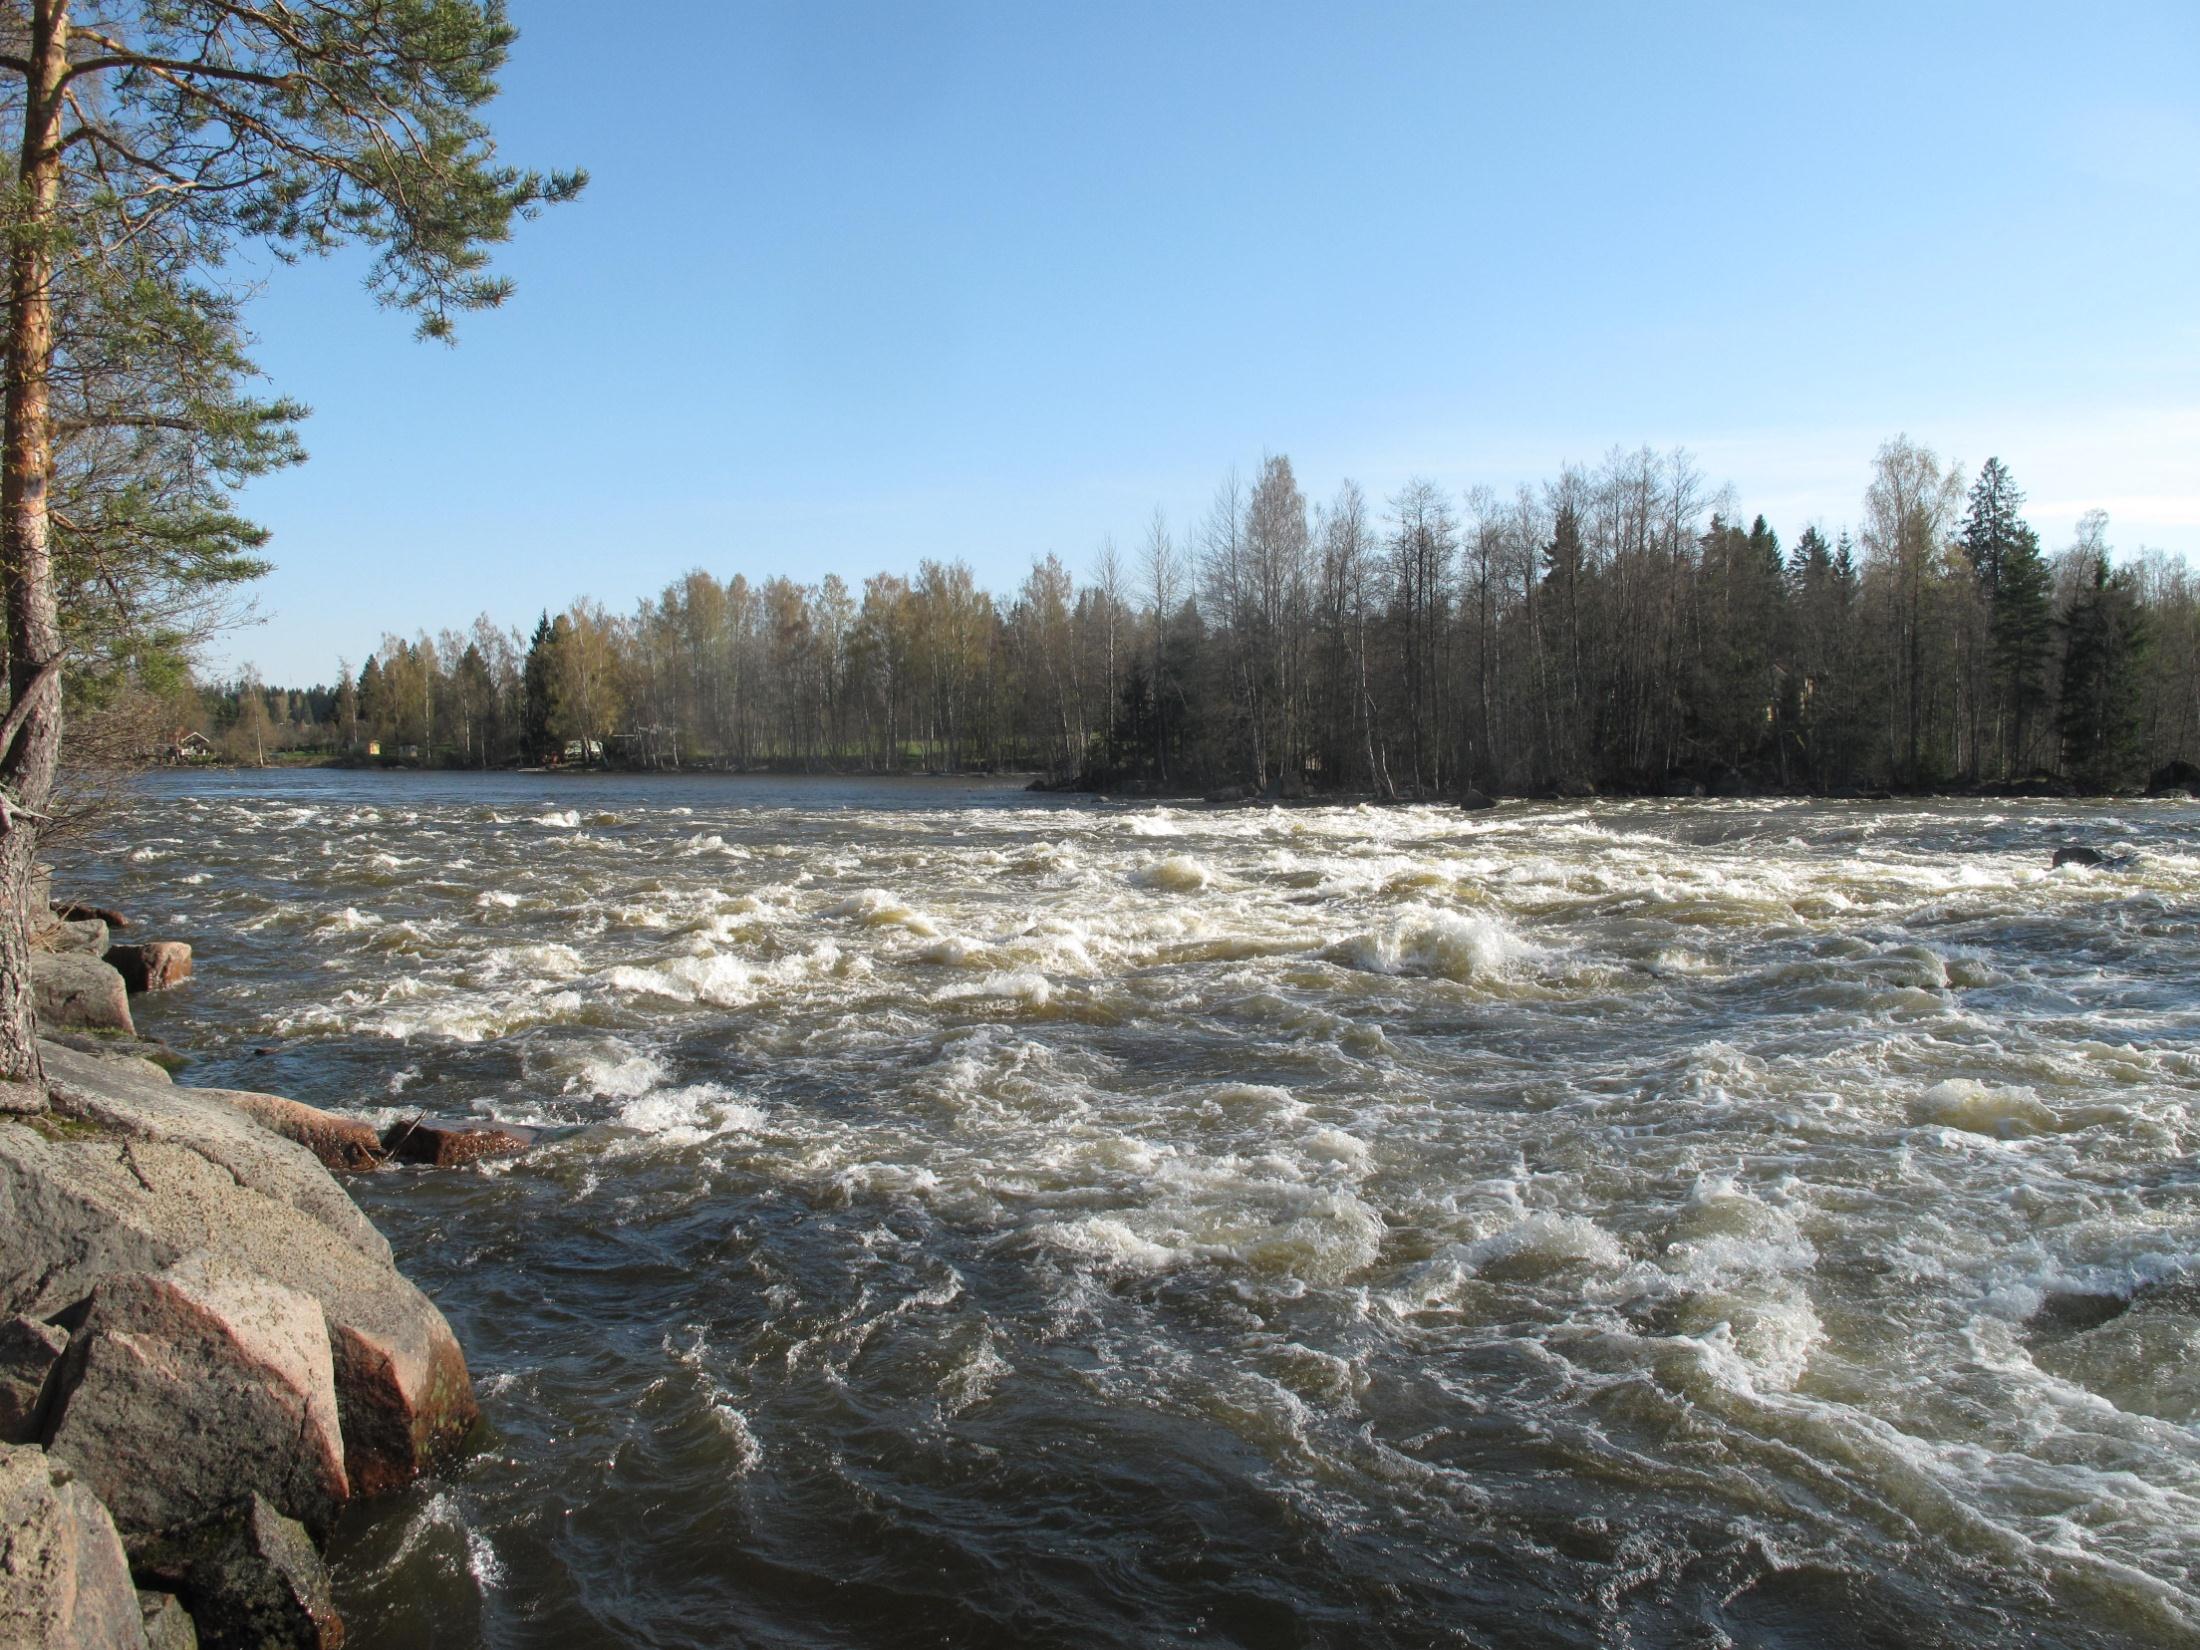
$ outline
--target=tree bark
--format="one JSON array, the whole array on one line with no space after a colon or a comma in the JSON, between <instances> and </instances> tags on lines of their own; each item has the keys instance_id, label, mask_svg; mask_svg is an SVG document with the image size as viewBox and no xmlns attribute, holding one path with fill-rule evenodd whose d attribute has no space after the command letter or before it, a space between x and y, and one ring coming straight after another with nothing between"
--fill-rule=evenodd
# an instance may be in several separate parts
<instances>
[{"instance_id":1,"label":"tree bark","mask_svg":"<svg viewBox=\"0 0 2200 1650\"><path fill-rule=\"evenodd\" d=\"M21 210L7 249L6 382L0 465L0 543L11 698L22 719L13 741L0 754L0 887L0 1079L41 1079L27 942L32 913L26 909L38 839L38 819L51 795L62 728L58 673L48 668L59 656L60 640L50 552L49 489L52 438L48 383L53 355L52 283L60 198L62 113L69 30L68 0L35 0L31 7L20 174Z\"/></svg>"}]
</instances>

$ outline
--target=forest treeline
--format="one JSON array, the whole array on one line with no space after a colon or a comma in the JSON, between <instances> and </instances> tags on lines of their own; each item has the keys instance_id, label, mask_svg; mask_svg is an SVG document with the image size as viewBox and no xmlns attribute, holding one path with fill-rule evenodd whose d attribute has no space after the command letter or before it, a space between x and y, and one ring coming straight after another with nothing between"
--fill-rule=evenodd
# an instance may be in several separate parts
<instances>
[{"instance_id":1,"label":"forest treeline","mask_svg":"<svg viewBox=\"0 0 2200 1650\"><path fill-rule=\"evenodd\" d=\"M519 632L482 617L469 631L386 639L358 672L305 692L234 682L210 697L229 754L246 758L287 747L463 767L601 760L616 766L906 770L1035 769L1061 782L1156 793L1224 786L1391 795L1771 788L1810 791L2056 782L2087 791L2113 790L2200 754L2200 590L2183 561L2154 553L2112 562L2099 512L2052 556L2026 521L2016 479L1992 459L1971 479L1900 437L1877 453L1854 534L1809 527L1785 544L1760 515L1745 523L1684 452L1624 451L1505 496L1414 482L1378 504L1350 483L1310 505L1286 457L1266 458L1252 482L1225 481L1204 519L1179 534L1158 513L1135 545L1104 544L1083 577L1045 554L1013 592L987 593L959 561L848 583L690 573L625 615L585 598Z\"/></svg>"}]
</instances>

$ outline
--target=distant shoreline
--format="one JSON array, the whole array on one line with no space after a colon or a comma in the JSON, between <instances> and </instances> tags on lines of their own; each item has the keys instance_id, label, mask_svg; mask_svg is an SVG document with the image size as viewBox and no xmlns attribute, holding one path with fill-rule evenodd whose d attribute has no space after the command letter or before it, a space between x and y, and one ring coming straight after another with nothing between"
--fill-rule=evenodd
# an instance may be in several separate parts
<instances>
[{"instance_id":1,"label":"distant shoreline","mask_svg":"<svg viewBox=\"0 0 2200 1650\"><path fill-rule=\"evenodd\" d=\"M1846 787L1823 791L1741 782L1711 788L1681 780L1660 788L1598 790L1585 786L1546 786L1505 795L1453 789L1433 793L1386 795L1368 791L1280 791L1243 785L1160 790L1138 785L1116 788L1085 781L1057 781L1038 770L883 770L870 768L505 766L486 768L317 757L257 764L214 760L158 765L146 773L200 772L238 774L310 771L491 779L519 777L582 780L864 781L885 783L992 782L1002 788L1106 802L1223 810L1266 807L1455 806L1472 812L1507 804L1785 800L1880 803L1929 800L2024 802L2171 800L2200 797L2200 782L2162 774L2152 786L2094 792L2048 778L1974 786Z\"/></svg>"}]
</instances>

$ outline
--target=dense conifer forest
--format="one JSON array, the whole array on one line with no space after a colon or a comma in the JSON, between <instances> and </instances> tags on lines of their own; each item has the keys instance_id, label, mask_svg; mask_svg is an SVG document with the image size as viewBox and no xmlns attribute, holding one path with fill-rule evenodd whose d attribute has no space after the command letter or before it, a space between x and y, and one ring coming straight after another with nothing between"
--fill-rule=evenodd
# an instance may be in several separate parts
<instances>
[{"instance_id":1,"label":"dense conifer forest","mask_svg":"<svg viewBox=\"0 0 2200 1650\"><path fill-rule=\"evenodd\" d=\"M1969 477L1900 437L1877 453L1854 531L1807 527L1785 542L1760 515L1746 520L1682 452L1622 451L1505 497L1480 488L1460 498L1421 480L1378 502L1350 484L1311 504L1282 455L1222 485L1204 519L1179 527L1156 515L1135 544L1105 543L1081 571L1045 554L1014 591L985 592L960 561L846 582L692 572L624 615L585 598L516 632L484 616L469 631L386 638L360 669L307 692L236 682L209 693L206 711L226 755L252 761L289 748L392 763L893 771L1033 769L1060 783L1142 793L1556 794L1968 787L2115 790L2200 757L2200 590L2183 561L2154 553L2113 559L2099 512L2051 555L2025 520L2018 483L1997 459Z\"/></svg>"}]
</instances>

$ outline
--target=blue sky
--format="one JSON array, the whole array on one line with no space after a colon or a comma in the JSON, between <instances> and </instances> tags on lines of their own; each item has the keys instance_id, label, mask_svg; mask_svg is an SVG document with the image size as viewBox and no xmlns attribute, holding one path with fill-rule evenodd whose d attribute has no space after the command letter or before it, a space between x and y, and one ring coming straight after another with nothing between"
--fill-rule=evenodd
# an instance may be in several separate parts
<instances>
[{"instance_id":1,"label":"blue sky","mask_svg":"<svg viewBox=\"0 0 2200 1650\"><path fill-rule=\"evenodd\" d=\"M1283 451L1316 501L1349 475L1380 500L1410 476L1507 489L1622 444L1680 445L1784 533L1853 520L1877 444L1903 431L1970 467L2000 454L2052 548L2087 507L2108 508L2116 546L2200 552L2200 6L1181 5L652 4L511 0L522 35L492 118L509 159L592 170L584 200L526 225L499 261L520 290L443 350L361 295L356 261L271 267L251 315L272 385L313 405L307 467L252 485L245 506L277 532L260 623L215 648L281 682L324 681L390 631L526 622L585 593L623 610L685 570L850 577L960 555L1000 591L1050 549L1081 571L1104 535L1135 542L1156 505L1189 526L1226 473Z\"/></svg>"}]
</instances>

